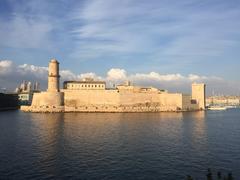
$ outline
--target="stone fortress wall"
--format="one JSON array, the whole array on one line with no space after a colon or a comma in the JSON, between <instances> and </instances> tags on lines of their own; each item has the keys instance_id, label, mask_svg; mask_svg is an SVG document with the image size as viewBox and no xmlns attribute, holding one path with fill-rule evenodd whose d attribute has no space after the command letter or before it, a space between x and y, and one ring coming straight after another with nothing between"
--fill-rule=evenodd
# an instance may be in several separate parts
<instances>
[{"instance_id":1,"label":"stone fortress wall","mask_svg":"<svg viewBox=\"0 0 240 180\"><path fill-rule=\"evenodd\" d=\"M59 70L59 64L57 60L53 59L49 62L48 85L48 87L47 91L44 92L34 93L32 102L31 106L21 106L21 110L25 111L38 112L60 112L64 111L64 93L60 92L59 83L59 77L60 79Z\"/></svg>"},{"instance_id":2,"label":"stone fortress wall","mask_svg":"<svg viewBox=\"0 0 240 180\"><path fill-rule=\"evenodd\" d=\"M145 112L168 111L181 111L196 110L200 110L199 105L191 102L191 95L175 94L167 93L163 94L157 93L127 92L123 92L116 90L94 91L95 90L87 91L80 91L62 90L64 93L64 102L65 110L75 112L79 111L90 112L141 112L141 111Z\"/></svg>"},{"instance_id":3,"label":"stone fortress wall","mask_svg":"<svg viewBox=\"0 0 240 180\"><path fill-rule=\"evenodd\" d=\"M95 88L94 84L98 81L89 80L89 82L84 81L70 81L70 85L65 84L63 89L59 89L59 63L55 60L50 60L49 67L48 89L46 92L36 93L35 92L31 106L23 106L20 108L24 111L39 112L150 112L173 111L182 111L205 110L205 84L192 84L192 95L187 95L179 93L169 93L165 91L161 91L155 88L144 88L130 85L130 83L123 85L118 85L115 89ZM88 88L88 83L91 88L85 89L86 84ZM82 87L77 89L72 87Z\"/></svg>"}]
</instances>

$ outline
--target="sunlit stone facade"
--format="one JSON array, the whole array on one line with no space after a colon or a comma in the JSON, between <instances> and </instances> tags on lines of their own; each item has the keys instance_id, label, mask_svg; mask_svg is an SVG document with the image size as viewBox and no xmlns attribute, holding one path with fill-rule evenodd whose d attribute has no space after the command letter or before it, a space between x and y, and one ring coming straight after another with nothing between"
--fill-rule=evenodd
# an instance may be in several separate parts
<instances>
[{"instance_id":1,"label":"sunlit stone facade","mask_svg":"<svg viewBox=\"0 0 240 180\"><path fill-rule=\"evenodd\" d=\"M194 83L192 86L192 95L187 95L179 93L171 93L151 87L140 87L131 85L130 82L122 85L118 85L113 89L107 89L105 81L95 81L92 79L86 79L82 81L68 81L64 82L63 89L59 89L59 64L55 59L50 61L49 68L48 89L46 92L34 93L32 105L30 106L23 106L20 108L24 111L39 112L150 112L173 111L186 111L205 110L205 84L198 84Z\"/></svg>"},{"instance_id":2,"label":"sunlit stone facade","mask_svg":"<svg viewBox=\"0 0 240 180\"><path fill-rule=\"evenodd\" d=\"M49 63L48 83L48 87L47 91L50 92L59 92L59 77L60 79L59 70L59 63L56 59L52 59Z\"/></svg>"},{"instance_id":3,"label":"sunlit stone facade","mask_svg":"<svg viewBox=\"0 0 240 180\"><path fill-rule=\"evenodd\" d=\"M48 87L47 91L43 92L34 93L31 106L21 106L21 109L26 111L39 112L60 112L64 111L64 95L61 91L60 93L59 82L59 77L60 79L59 70L59 63L56 59L52 59L49 63L48 82Z\"/></svg>"},{"instance_id":4,"label":"sunlit stone facade","mask_svg":"<svg viewBox=\"0 0 240 180\"><path fill-rule=\"evenodd\" d=\"M63 87L64 89L73 90L105 90L106 88L106 82L102 81L94 81L94 79L88 78L87 78L82 81L66 81L63 83Z\"/></svg>"},{"instance_id":5,"label":"sunlit stone facade","mask_svg":"<svg viewBox=\"0 0 240 180\"><path fill-rule=\"evenodd\" d=\"M193 83L192 86L192 99L196 100L198 105L199 105L200 110L201 109L205 109L206 105L205 89L205 84L201 83L202 84Z\"/></svg>"}]
</instances>

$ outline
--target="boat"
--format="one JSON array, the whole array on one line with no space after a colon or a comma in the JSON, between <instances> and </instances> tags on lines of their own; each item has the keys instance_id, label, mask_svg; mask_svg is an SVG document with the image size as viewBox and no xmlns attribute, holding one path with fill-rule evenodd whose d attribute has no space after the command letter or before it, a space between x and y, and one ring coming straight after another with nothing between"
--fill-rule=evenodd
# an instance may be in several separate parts
<instances>
[{"instance_id":1,"label":"boat","mask_svg":"<svg viewBox=\"0 0 240 180\"><path fill-rule=\"evenodd\" d=\"M238 106L230 105L226 106L227 110L228 109L240 108Z\"/></svg>"},{"instance_id":2,"label":"boat","mask_svg":"<svg viewBox=\"0 0 240 180\"><path fill-rule=\"evenodd\" d=\"M226 110L228 108L224 106L211 106L207 108L209 109L207 110L213 110L217 111Z\"/></svg>"}]
</instances>

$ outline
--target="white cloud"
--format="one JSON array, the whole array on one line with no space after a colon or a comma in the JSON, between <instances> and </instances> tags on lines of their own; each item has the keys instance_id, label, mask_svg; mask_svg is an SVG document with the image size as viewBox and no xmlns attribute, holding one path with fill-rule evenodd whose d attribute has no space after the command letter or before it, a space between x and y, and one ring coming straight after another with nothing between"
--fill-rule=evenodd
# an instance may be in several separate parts
<instances>
[{"instance_id":1,"label":"white cloud","mask_svg":"<svg viewBox=\"0 0 240 180\"><path fill-rule=\"evenodd\" d=\"M42 67L31 65L26 64L20 65L16 65L13 61L9 60L5 60L1 61L0 59L0 81L1 87L7 88L12 90L16 88L16 86L24 80L33 81L38 81L44 86L46 85L46 81L48 68L46 67Z\"/></svg>"},{"instance_id":2,"label":"white cloud","mask_svg":"<svg viewBox=\"0 0 240 180\"><path fill-rule=\"evenodd\" d=\"M126 81L126 80L130 80L133 84L143 86L152 86L163 89L167 89L173 92L189 92L191 83L196 82L202 82L206 83L210 94L213 89L216 92L223 93L238 94L240 91L240 84L236 82L230 82L219 77L211 76L202 76L194 74L190 74L186 76L178 73L174 74L161 74L157 72L128 74L126 70L117 68L113 68L106 72L106 76L99 76L92 72L88 73L76 74L69 70L61 70L60 73L61 77L61 81L68 80L79 80L84 78L89 77L99 80L105 80L109 85L122 83ZM42 89L46 89L47 83L48 68L25 64L21 65L15 65L12 61L8 60L2 60L0 63L0 81L1 87L9 88L13 90L16 86L24 80L31 81L36 81L40 82Z\"/></svg>"},{"instance_id":3,"label":"white cloud","mask_svg":"<svg viewBox=\"0 0 240 180\"><path fill-rule=\"evenodd\" d=\"M153 66L158 63L165 62L166 69L180 67L183 69L189 65L197 70L197 63L206 64L206 71L210 69L210 62L222 61L226 62L229 57L232 56L233 49L239 49L239 43L238 41L240 24L238 20L239 19L240 11L235 7L228 8L228 3L222 1L218 3L204 2L195 0L171 1L161 1L151 0L147 3L143 1L133 0L91 0L77 8L70 15L77 25L73 27L72 34L75 39L75 46L71 55L72 58L77 58L81 60L96 59L111 59L112 56L116 57L126 57L130 62L131 58L135 59L136 55L143 55L138 61L144 64L143 58L152 62ZM229 60L229 66L234 66L234 60ZM137 67L137 60L133 60ZM174 65L169 65L169 63L174 63Z\"/></svg>"},{"instance_id":4,"label":"white cloud","mask_svg":"<svg viewBox=\"0 0 240 180\"><path fill-rule=\"evenodd\" d=\"M110 69L107 73L107 78L105 78L109 81L117 82L121 81L125 81L127 78L127 72L123 69L114 68Z\"/></svg>"},{"instance_id":5,"label":"white cloud","mask_svg":"<svg viewBox=\"0 0 240 180\"><path fill-rule=\"evenodd\" d=\"M93 72L78 74L74 74L72 71L68 70L60 70L60 73L62 80L80 80L86 78L92 78L97 80L101 80L103 78L99 76L98 76L94 73Z\"/></svg>"},{"instance_id":6,"label":"white cloud","mask_svg":"<svg viewBox=\"0 0 240 180\"><path fill-rule=\"evenodd\" d=\"M12 65L12 61L7 60L3 60L1 61L0 62L0 67L4 69L5 68L11 67Z\"/></svg>"},{"instance_id":7,"label":"white cloud","mask_svg":"<svg viewBox=\"0 0 240 180\"><path fill-rule=\"evenodd\" d=\"M76 80L77 78L77 77L74 73L69 70L61 70L61 78L63 78L67 80Z\"/></svg>"},{"instance_id":8,"label":"white cloud","mask_svg":"<svg viewBox=\"0 0 240 180\"><path fill-rule=\"evenodd\" d=\"M111 62L111 67L121 63L121 67L127 68L131 66L132 70L151 71L153 68L155 72L149 73L125 74L121 72L111 72L108 78L117 81L128 78L141 81L143 79L155 81L168 81L189 79L194 80L205 79L201 76L191 75L185 77L181 74L159 74L157 71L167 72L168 68L171 72L181 72L192 73L189 71L202 73L211 71L221 74L226 64L229 69L237 67L239 54L240 21L238 21L240 14L238 2L235 7L226 1L222 1L215 3L209 1L189 0L180 0L165 1L151 0L147 1L137 0L96 0L76 2L68 4L62 1L57 3L44 0L31 1L10 3L11 7L8 15L0 17L0 43L2 56L14 59L16 57L27 60L24 62L33 62L32 57L36 56L40 54L41 56L56 55L61 59L67 59L69 64L73 64L77 61L96 59L98 64L101 62L106 63L107 68ZM78 79L85 76L89 76L99 78L93 71L92 74L80 75L75 74L70 71L66 70L61 72L63 78L70 79ZM25 72L32 73L35 78L33 67L23 66L17 70L24 75ZM222 76L228 76L237 77L237 74L232 71L230 73L224 72ZM212 68L213 61L220 62L217 68ZM38 69L40 76L44 77L44 69ZM40 55L36 59L37 60L41 59ZM198 64L202 65L198 70Z\"/></svg>"},{"instance_id":9,"label":"white cloud","mask_svg":"<svg viewBox=\"0 0 240 180\"><path fill-rule=\"evenodd\" d=\"M185 78L185 77L180 74L172 74L162 75L158 73L154 72L151 72L147 74L142 74L138 73L134 75L131 76L131 79L136 80L145 80L160 81L172 81L181 80Z\"/></svg>"},{"instance_id":10,"label":"white cloud","mask_svg":"<svg viewBox=\"0 0 240 180\"><path fill-rule=\"evenodd\" d=\"M21 65L17 67L16 66L16 71L22 76L26 76L30 75L38 79L45 79L47 75L48 71L48 68L46 67L41 67L32 65L24 64L22 65Z\"/></svg>"},{"instance_id":11,"label":"white cloud","mask_svg":"<svg viewBox=\"0 0 240 180\"><path fill-rule=\"evenodd\" d=\"M0 75L2 75L7 74L11 72L13 68L13 62L8 60L3 60L1 61L0 62Z\"/></svg>"},{"instance_id":12,"label":"white cloud","mask_svg":"<svg viewBox=\"0 0 240 180\"><path fill-rule=\"evenodd\" d=\"M101 77L96 75L95 73L91 72L90 73L86 73L80 74L77 76L77 79L91 78L98 80L101 80L103 78Z\"/></svg>"}]
</instances>

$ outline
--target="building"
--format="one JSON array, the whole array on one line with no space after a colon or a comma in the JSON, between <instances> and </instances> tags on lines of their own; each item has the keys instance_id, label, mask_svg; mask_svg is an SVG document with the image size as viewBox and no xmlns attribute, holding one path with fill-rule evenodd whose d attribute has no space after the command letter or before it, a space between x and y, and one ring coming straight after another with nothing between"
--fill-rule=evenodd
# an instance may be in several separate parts
<instances>
[{"instance_id":1,"label":"building","mask_svg":"<svg viewBox=\"0 0 240 180\"><path fill-rule=\"evenodd\" d=\"M102 81L94 81L94 79L90 78L86 78L82 81L66 81L63 83L63 87L64 89L73 90L105 90L106 88L106 82Z\"/></svg>"},{"instance_id":2,"label":"building","mask_svg":"<svg viewBox=\"0 0 240 180\"><path fill-rule=\"evenodd\" d=\"M240 106L240 97L238 96L211 96L207 98L206 101L207 106Z\"/></svg>"},{"instance_id":3,"label":"building","mask_svg":"<svg viewBox=\"0 0 240 180\"><path fill-rule=\"evenodd\" d=\"M206 105L206 100L205 93L206 95L205 89L205 87L206 89L205 84L201 84L193 83L192 86L192 99L195 100L196 100L196 102L199 106L200 109L205 109Z\"/></svg>"},{"instance_id":4,"label":"building","mask_svg":"<svg viewBox=\"0 0 240 180\"><path fill-rule=\"evenodd\" d=\"M128 82L122 85L117 85L115 88L111 89L106 88L106 83L103 81L95 81L92 79L85 79L81 81L65 81L63 85L63 89L59 89L59 64L57 60L54 59L49 62L48 87L47 91L39 93L34 93L31 106L23 106L20 108L24 111L39 112L150 112L173 111L188 111L205 110L205 84L192 84L192 94L188 95L180 93L169 93L168 91L162 90L152 87L140 87L132 85Z\"/></svg>"},{"instance_id":5,"label":"building","mask_svg":"<svg viewBox=\"0 0 240 180\"><path fill-rule=\"evenodd\" d=\"M15 91L18 95L20 105L31 105L33 96L34 93L39 92L40 92L39 85L38 81L37 83L36 81L32 87L32 82L28 82L24 80L16 89Z\"/></svg>"},{"instance_id":6,"label":"building","mask_svg":"<svg viewBox=\"0 0 240 180\"><path fill-rule=\"evenodd\" d=\"M20 105L31 105L32 100L33 96L33 93L35 92L20 92L22 93L18 93L18 96Z\"/></svg>"},{"instance_id":7,"label":"building","mask_svg":"<svg viewBox=\"0 0 240 180\"><path fill-rule=\"evenodd\" d=\"M48 81L48 87L47 91L34 93L33 99L31 105L32 106L21 106L21 109L25 111L40 112L63 112L64 110L64 93L60 92L59 83L60 76L59 73L59 63L57 60L53 59L52 59L49 64Z\"/></svg>"}]
</instances>

